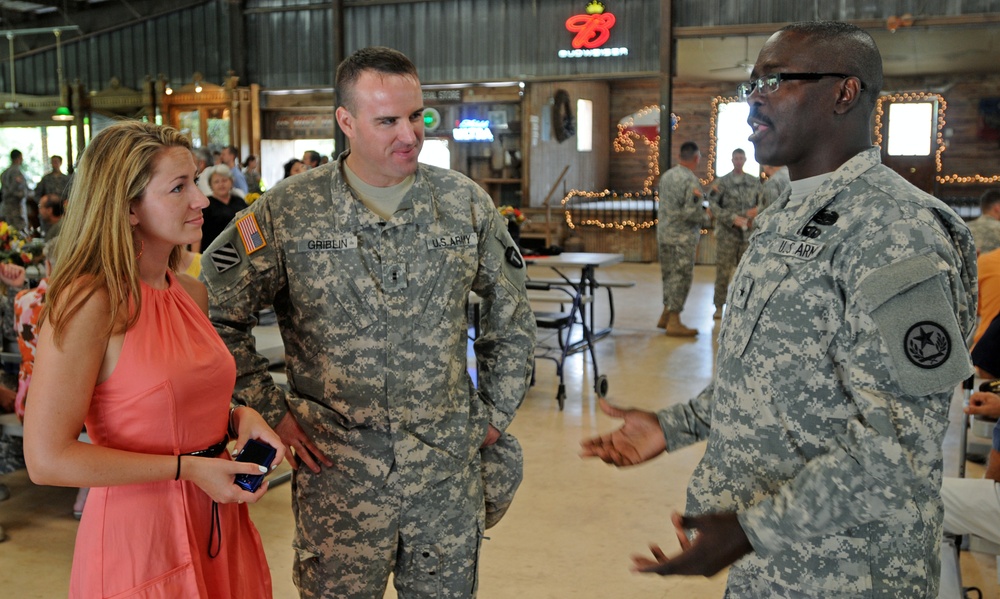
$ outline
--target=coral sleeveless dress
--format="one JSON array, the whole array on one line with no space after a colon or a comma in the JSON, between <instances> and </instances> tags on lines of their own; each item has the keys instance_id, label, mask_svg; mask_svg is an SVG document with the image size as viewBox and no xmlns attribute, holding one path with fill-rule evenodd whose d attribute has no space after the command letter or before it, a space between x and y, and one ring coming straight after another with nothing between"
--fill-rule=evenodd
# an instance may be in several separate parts
<instances>
[{"instance_id":1,"label":"coral sleeveless dress","mask_svg":"<svg viewBox=\"0 0 1000 599\"><path fill-rule=\"evenodd\" d=\"M77 534L71 578L70 597L78 598L211 599L272 597L271 580L261 542L244 504L218 505L219 526L213 536L213 554L222 534L217 556L209 557L209 543L213 520L213 500L192 482L168 481L91 489ZM85 425L94 444L148 454L177 455L210 448L226 436L230 400L235 380L235 362L203 312L170 272L168 290L158 290L142 284L142 306L137 324L126 332L121 356L112 375L95 389ZM230 459L224 450L219 459Z\"/></svg>"}]
</instances>

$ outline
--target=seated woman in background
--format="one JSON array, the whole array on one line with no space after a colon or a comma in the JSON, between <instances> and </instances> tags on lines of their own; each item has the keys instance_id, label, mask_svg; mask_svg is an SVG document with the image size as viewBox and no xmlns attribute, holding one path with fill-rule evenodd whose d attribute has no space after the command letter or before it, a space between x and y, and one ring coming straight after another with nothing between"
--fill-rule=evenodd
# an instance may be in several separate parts
<instances>
[{"instance_id":1,"label":"seated woman in background","mask_svg":"<svg viewBox=\"0 0 1000 599\"><path fill-rule=\"evenodd\" d=\"M263 548L244 504L258 501L268 487L266 482L253 494L234 484L236 474L259 474L267 468L231 460L225 446L231 436L240 450L252 437L277 449L276 464L284 455L284 445L257 412L247 407L228 408L235 381L235 362L208 319L205 286L187 275L173 274L183 245L199 241L206 198L195 186L195 167L187 140L175 129L130 120L110 126L97 135L83 153L60 241L59 265L48 286L24 420L25 455L30 478L38 484L91 488L77 535L69 597L146 596L150 597L261 598L273 595ZM80 442L77 436L85 423L92 444Z\"/></svg>"},{"instance_id":2,"label":"seated woman in background","mask_svg":"<svg viewBox=\"0 0 1000 599\"><path fill-rule=\"evenodd\" d=\"M308 166L301 160L293 158L284 164L284 178L288 178L295 175L306 172L308 170Z\"/></svg>"},{"instance_id":3,"label":"seated woman in background","mask_svg":"<svg viewBox=\"0 0 1000 599\"><path fill-rule=\"evenodd\" d=\"M245 201L232 193L233 185L231 170L226 165L216 165L210 174L209 183L212 193L208 198L209 204L203 212L204 220L202 227L202 237L199 244L192 244L192 251L198 253L209 246L239 211L248 207Z\"/></svg>"},{"instance_id":4,"label":"seated woman in background","mask_svg":"<svg viewBox=\"0 0 1000 599\"><path fill-rule=\"evenodd\" d=\"M32 375L35 352L37 343L36 330L42 310L50 274L57 258L57 242L54 238L44 246L44 262L45 274L36 287L18 292L14 301L14 325L21 357L18 375L18 382L15 405L15 412L22 421L24 416L24 402Z\"/></svg>"},{"instance_id":5,"label":"seated woman in background","mask_svg":"<svg viewBox=\"0 0 1000 599\"><path fill-rule=\"evenodd\" d=\"M252 154L247 156L243 163L243 173L248 185L249 193L261 193L261 175L259 171L257 157Z\"/></svg>"}]
</instances>

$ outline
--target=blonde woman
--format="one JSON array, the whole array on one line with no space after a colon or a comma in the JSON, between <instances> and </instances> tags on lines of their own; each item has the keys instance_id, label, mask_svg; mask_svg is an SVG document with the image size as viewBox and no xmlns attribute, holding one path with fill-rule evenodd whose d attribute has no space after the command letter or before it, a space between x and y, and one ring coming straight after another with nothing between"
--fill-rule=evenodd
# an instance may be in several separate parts
<instances>
[{"instance_id":1,"label":"blonde woman","mask_svg":"<svg viewBox=\"0 0 1000 599\"><path fill-rule=\"evenodd\" d=\"M188 275L174 273L184 245L199 241L206 198L195 185L195 166L187 142L175 129L138 122L115 123L97 135L83 154L60 241L60 264L50 280L25 415L25 455L31 479L40 484L92 488L78 530L69 597L271 597L271 583L261 543L244 504L258 501L268 485L251 494L233 483L236 474L261 474L261 466L230 460L224 443L233 436L238 450L252 437L277 449L276 464L285 454L280 440L252 408L228 406L236 376L233 359L207 319L207 291ZM93 444L77 441L84 423Z\"/></svg>"}]
</instances>

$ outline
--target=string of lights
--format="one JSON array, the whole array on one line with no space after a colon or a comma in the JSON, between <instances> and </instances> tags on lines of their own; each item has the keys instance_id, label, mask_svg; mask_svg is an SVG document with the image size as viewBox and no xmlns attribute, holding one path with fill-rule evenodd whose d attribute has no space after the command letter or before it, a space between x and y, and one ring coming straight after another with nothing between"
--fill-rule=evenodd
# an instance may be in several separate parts
<instances>
[{"instance_id":1,"label":"string of lights","mask_svg":"<svg viewBox=\"0 0 1000 599\"><path fill-rule=\"evenodd\" d=\"M604 200L616 201L639 200L651 200L656 198L656 193L648 189L633 193L626 192L622 193L606 190L598 192L578 190L573 189L560 201L565 211L565 219L568 227L573 230L578 226L587 226L614 231L629 230L636 231L655 228L658 221L655 217L650 220L639 222L632 220L611 220L605 221L595 217L580 218L579 222L574 221L572 211L568 205L573 198L580 198L589 202Z\"/></svg>"},{"instance_id":2,"label":"string of lights","mask_svg":"<svg viewBox=\"0 0 1000 599\"><path fill-rule=\"evenodd\" d=\"M659 111L659 107L655 105L647 105L617 125L618 133L612 143L614 151L619 153L623 152L636 153L635 140L640 139L649 150L647 168L647 176L643 183L643 190L647 191L651 189L655 180L659 178L659 151L660 135L656 135L652 138L642 135L632 130L637 120ZM671 128L676 129L681 118L671 112Z\"/></svg>"},{"instance_id":3,"label":"string of lights","mask_svg":"<svg viewBox=\"0 0 1000 599\"><path fill-rule=\"evenodd\" d=\"M708 177L704 179L699 178L702 185L706 186L714 180L715 164L717 156L717 145L718 141L717 122L719 109L719 105L725 103L731 103L740 101L734 96L717 96L713 98L711 105L712 107L709 120L709 129L712 133L710 140L707 158L707 167Z\"/></svg>"},{"instance_id":4,"label":"string of lights","mask_svg":"<svg viewBox=\"0 0 1000 599\"><path fill-rule=\"evenodd\" d=\"M601 201L650 200L656 198L656 192L653 188L653 182L659 178L659 153L660 135L648 136L635 132L636 122L660 110L657 105L647 105L617 124L618 132L612 143L615 152L637 153L636 140L640 140L648 150L647 173L642 190L634 193L628 192L621 193L607 190L598 192L592 191L572 190L560 201L565 211L565 218L568 228L573 229L579 226L586 226L613 231L654 229L658 221L655 217L650 220L638 221L626 218L621 220L613 219L607 221L596 217L581 218L578 222L574 220L572 212L567 204L574 198L580 198L587 201ZM671 128L676 130L681 118L671 112Z\"/></svg>"},{"instance_id":5,"label":"string of lights","mask_svg":"<svg viewBox=\"0 0 1000 599\"><path fill-rule=\"evenodd\" d=\"M947 101L940 94L928 92L903 92L883 95L877 101L875 117L875 130L876 146L882 147L883 137L882 133L886 107L886 103L901 102L919 102L936 101L938 106L937 115L937 127L935 137L936 148L935 155L935 162L936 182L943 184L991 184L1000 182L1000 174L994 175L975 174L966 176L957 174L942 175L943 168L942 155L947 149L944 139L944 132L946 124Z\"/></svg>"}]
</instances>

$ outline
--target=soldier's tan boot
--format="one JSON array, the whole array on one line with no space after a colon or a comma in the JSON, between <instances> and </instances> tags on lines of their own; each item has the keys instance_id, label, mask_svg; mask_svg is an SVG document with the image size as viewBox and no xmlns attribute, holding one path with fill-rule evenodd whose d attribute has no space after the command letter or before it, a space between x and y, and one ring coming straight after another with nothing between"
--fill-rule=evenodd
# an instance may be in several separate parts
<instances>
[{"instance_id":1,"label":"soldier's tan boot","mask_svg":"<svg viewBox=\"0 0 1000 599\"><path fill-rule=\"evenodd\" d=\"M657 324L657 328L664 329L666 328L668 319L669 311L665 306L660 316Z\"/></svg>"},{"instance_id":2,"label":"soldier's tan boot","mask_svg":"<svg viewBox=\"0 0 1000 599\"><path fill-rule=\"evenodd\" d=\"M665 329L665 334L668 336L681 337L693 337L697 335L698 331L687 327L682 324L679 317L679 313L675 312L669 312Z\"/></svg>"}]
</instances>

